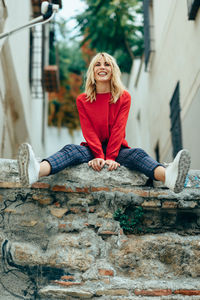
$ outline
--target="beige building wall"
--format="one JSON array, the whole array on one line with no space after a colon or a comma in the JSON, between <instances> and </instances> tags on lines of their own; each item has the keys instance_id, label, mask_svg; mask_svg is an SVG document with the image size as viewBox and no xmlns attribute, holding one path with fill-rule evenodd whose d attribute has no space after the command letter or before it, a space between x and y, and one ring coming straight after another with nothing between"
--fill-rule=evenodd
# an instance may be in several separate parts
<instances>
[{"instance_id":1,"label":"beige building wall","mask_svg":"<svg viewBox=\"0 0 200 300\"><path fill-rule=\"evenodd\" d=\"M155 148L159 144L160 160L168 162L172 160L172 152L170 110L169 104L174 92L177 83L180 82L180 99L183 147L189 149L192 155L192 169L200 169L200 162L198 155L200 144L199 132L200 130L200 62L199 58L200 48L200 10L199 8L195 21L188 21L188 14L187 1L171 0L166 1L154 0L152 10L152 19L153 23L152 31L154 52L148 72L145 72L144 60L135 61L132 70L129 86L129 90L132 96L132 105L127 128L127 138L131 146L142 147L151 155L155 158Z\"/></svg>"}]
</instances>

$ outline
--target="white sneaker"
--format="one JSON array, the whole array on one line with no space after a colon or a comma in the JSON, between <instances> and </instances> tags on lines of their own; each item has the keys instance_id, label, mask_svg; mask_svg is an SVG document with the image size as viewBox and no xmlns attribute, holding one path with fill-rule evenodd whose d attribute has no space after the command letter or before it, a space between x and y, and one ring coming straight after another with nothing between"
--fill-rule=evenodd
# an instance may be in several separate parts
<instances>
[{"instance_id":1,"label":"white sneaker","mask_svg":"<svg viewBox=\"0 0 200 300\"><path fill-rule=\"evenodd\" d=\"M178 193L182 191L184 187L185 180L189 170L191 161L190 155L188 150L182 149L184 150L179 151L174 160L166 169L165 178L165 186L167 187L176 193Z\"/></svg>"},{"instance_id":2,"label":"white sneaker","mask_svg":"<svg viewBox=\"0 0 200 300\"><path fill-rule=\"evenodd\" d=\"M20 180L24 186L30 185L37 181L38 181L39 177L40 165L39 163L36 159L33 151L31 146L27 143L23 143L19 148L18 157L18 165Z\"/></svg>"}]
</instances>

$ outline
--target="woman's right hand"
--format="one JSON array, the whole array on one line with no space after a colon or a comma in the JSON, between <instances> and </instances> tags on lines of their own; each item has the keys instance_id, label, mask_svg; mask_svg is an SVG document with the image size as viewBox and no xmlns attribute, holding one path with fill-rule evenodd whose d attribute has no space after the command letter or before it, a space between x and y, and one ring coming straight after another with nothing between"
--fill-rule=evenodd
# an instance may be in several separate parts
<instances>
[{"instance_id":1,"label":"woman's right hand","mask_svg":"<svg viewBox=\"0 0 200 300\"><path fill-rule=\"evenodd\" d=\"M101 158L94 158L94 159L88 162L88 165L94 169L96 171L102 171L100 170L104 167L105 163L105 160Z\"/></svg>"}]
</instances>

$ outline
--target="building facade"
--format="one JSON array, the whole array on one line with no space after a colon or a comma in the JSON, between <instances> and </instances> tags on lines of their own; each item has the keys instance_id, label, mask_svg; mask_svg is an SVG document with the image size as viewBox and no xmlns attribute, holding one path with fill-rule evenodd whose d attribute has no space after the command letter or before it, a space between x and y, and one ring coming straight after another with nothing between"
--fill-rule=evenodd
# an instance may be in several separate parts
<instances>
[{"instance_id":1,"label":"building facade","mask_svg":"<svg viewBox=\"0 0 200 300\"><path fill-rule=\"evenodd\" d=\"M167 162L171 161L178 151L183 148L187 148L190 152L192 157L192 163L191 168L196 169L200 168L199 152L200 142L199 134L200 128L200 62L199 58L200 48L200 1L192 0L170 0L166 1L152 0L143 0L144 14L144 32L145 48L144 55L141 59L134 62L129 82L129 90L132 96L132 105L127 128L127 138L131 146L136 147L141 147L158 160L162 162Z\"/></svg>"},{"instance_id":2,"label":"building facade","mask_svg":"<svg viewBox=\"0 0 200 300\"><path fill-rule=\"evenodd\" d=\"M44 25L38 25L30 29L24 29L8 37L0 40L0 157L5 158L15 158L17 154L19 145L24 142L28 142L32 144L37 155L42 156L45 150L45 131L47 124L47 95L45 87L46 84L44 80L44 70L49 62L49 45L50 27L48 23ZM10 0L0 0L0 33L5 32L26 24L32 19L41 14L40 9L42 0L22 0L18 2ZM59 4L62 1L48 1Z\"/></svg>"}]
</instances>

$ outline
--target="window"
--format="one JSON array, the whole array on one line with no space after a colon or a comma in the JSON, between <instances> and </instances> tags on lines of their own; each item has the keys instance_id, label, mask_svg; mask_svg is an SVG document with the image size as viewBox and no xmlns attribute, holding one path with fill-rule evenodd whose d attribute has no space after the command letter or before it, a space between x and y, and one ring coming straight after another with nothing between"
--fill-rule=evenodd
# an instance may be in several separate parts
<instances>
[{"instance_id":1,"label":"window","mask_svg":"<svg viewBox=\"0 0 200 300\"><path fill-rule=\"evenodd\" d=\"M188 19L191 20L195 20L198 10L200 6L200 0L187 0L188 10Z\"/></svg>"},{"instance_id":2,"label":"window","mask_svg":"<svg viewBox=\"0 0 200 300\"><path fill-rule=\"evenodd\" d=\"M178 151L182 149L182 134L181 125L180 110L181 112L180 103L180 83L178 82L177 84L171 100L170 103L170 109L171 129L171 133L173 152L173 157L175 157Z\"/></svg>"},{"instance_id":3,"label":"window","mask_svg":"<svg viewBox=\"0 0 200 300\"><path fill-rule=\"evenodd\" d=\"M159 147L159 143L158 141L154 150L155 154L155 155L157 162L160 162L160 152Z\"/></svg>"},{"instance_id":4,"label":"window","mask_svg":"<svg viewBox=\"0 0 200 300\"><path fill-rule=\"evenodd\" d=\"M145 65L145 71L147 71L150 64L150 60L152 59L152 53L154 52L153 47L153 1L151 0L143 0L143 5L144 23L144 47Z\"/></svg>"}]
</instances>

